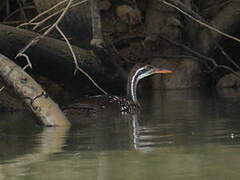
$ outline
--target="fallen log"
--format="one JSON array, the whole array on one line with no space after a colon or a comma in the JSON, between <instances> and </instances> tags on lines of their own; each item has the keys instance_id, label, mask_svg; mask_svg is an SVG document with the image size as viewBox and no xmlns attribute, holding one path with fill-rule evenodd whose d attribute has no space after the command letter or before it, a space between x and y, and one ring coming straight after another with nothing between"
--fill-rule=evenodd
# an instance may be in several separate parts
<instances>
[{"instance_id":1,"label":"fallen log","mask_svg":"<svg viewBox=\"0 0 240 180\"><path fill-rule=\"evenodd\" d=\"M26 52L32 63L33 67L32 73L35 73L48 78L54 81L65 84L65 87L70 87L76 91L80 91L84 88L89 94L97 92L92 84L83 74L79 73L74 77L74 72L75 68L72 56L66 43L62 41L47 37L46 37L42 39L37 44L29 48ZM116 65L112 59L108 59L108 53L103 56L104 63L92 50L86 50L79 48L75 46L72 46L75 53L77 57L80 67L90 75L101 87L107 91L112 92L125 88L126 78L123 74L119 69L122 69L117 65ZM21 50L32 39L39 35L39 34L24 30L4 25L0 25L0 51L3 55L7 56L19 65L26 65L26 61L18 59L14 61L14 58L20 49Z\"/></svg>"},{"instance_id":2,"label":"fallen log","mask_svg":"<svg viewBox=\"0 0 240 180\"><path fill-rule=\"evenodd\" d=\"M0 77L9 87L14 89L17 95L24 101L27 106L38 118L41 124L45 126L69 126L70 124L68 120L58 106L47 94L36 81L29 76L23 69L14 63L6 57L0 54Z\"/></svg>"}]
</instances>

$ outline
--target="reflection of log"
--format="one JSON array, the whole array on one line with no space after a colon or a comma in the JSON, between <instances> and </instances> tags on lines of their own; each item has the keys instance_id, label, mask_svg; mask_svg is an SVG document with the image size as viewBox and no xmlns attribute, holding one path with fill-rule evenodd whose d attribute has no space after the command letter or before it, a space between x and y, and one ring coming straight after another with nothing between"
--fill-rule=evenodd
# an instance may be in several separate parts
<instances>
[{"instance_id":1,"label":"reflection of log","mask_svg":"<svg viewBox=\"0 0 240 180\"><path fill-rule=\"evenodd\" d=\"M65 144L66 138L69 128L65 127L59 127L55 128L47 128L43 129L43 131L36 136L37 142L35 145L35 150L30 149L31 153L27 153L21 156L17 156L12 162L7 165L6 164L2 165L0 165L0 178L2 179L9 178L9 174L14 174L14 176L18 176L18 177L25 173L25 167L27 167L33 164L40 163L38 162L44 161L49 158L49 156L53 155L54 153L58 153L63 151L63 148ZM17 148L17 145L13 143L13 147ZM7 147L9 148L9 143L8 141ZM28 143L28 146L25 150L30 147ZM10 145L10 149L12 148Z\"/></svg>"},{"instance_id":2,"label":"reflection of log","mask_svg":"<svg viewBox=\"0 0 240 180\"><path fill-rule=\"evenodd\" d=\"M43 38L38 44L30 48L26 53L32 61L34 73L37 73L48 78L56 81L65 83L66 85L70 85L76 89L87 88L85 87L93 86L87 78L79 72L75 78L73 74L74 70L74 66L73 59L69 50L68 46L64 42L50 38ZM99 84L108 91L107 87L112 90L115 90L123 87L125 80L116 67L111 65L112 61L105 56L104 62L101 62L99 58L91 51L81 49L77 47L73 47L79 62L80 67L84 70ZM0 25L0 52L5 55L12 59L16 56L17 52L21 49L32 39L37 36L37 34L25 30L17 29L12 27ZM23 61L17 60L16 62L19 63ZM109 67L105 68L107 63Z\"/></svg>"},{"instance_id":3,"label":"reflection of log","mask_svg":"<svg viewBox=\"0 0 240 180\"><path fill-rule=\"evenodd\" d=\"M42 124L46 126L64 126L69 125L69 123L67 119L60 109L59 109L58 105L54 103L51 99L41 87L41 86L36 83L29 75L18 66L7 58L7 57L0 55L0 75L3 80L12 88L16 91L16 92L28 106L34 113L39 119Z\"/></svg>"}]
</instances>

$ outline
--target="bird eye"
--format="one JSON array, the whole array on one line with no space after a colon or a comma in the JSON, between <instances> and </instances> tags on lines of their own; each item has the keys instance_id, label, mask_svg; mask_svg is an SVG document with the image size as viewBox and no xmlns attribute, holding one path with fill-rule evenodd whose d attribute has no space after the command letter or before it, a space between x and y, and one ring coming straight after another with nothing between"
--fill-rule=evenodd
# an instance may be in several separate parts
<instances>
[{"instance_id":1,"label":"bird eye","mask_svg":"<svg viewBox=\"0 0 240 180\"><path fill-rule=\"evenodd\" d=\"M152 69L154 67L151 65L146 65L145 69L148 70Z\"/></svg>"}]
</instances>

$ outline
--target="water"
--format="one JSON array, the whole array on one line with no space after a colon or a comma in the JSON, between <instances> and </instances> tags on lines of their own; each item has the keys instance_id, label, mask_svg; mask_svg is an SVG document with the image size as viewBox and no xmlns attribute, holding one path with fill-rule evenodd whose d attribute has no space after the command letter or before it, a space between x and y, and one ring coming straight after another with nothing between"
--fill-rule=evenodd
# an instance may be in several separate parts
<instances>
[{"instance_id":1,"label":"water","mask_svg":"<svg viewBox=\"0 0 240 180\"><path fill-rule=\"evenodd\" d=\"M239 109L240 101L240 95L233 90L225 90L220 92L176 91L145 93L143 101L144 110L141 115L120 117L116 116L96 119L82 119L82 123L74 125L71 129L57 128L48 128L42 129L34 124L31 115L24 113L0 113L0 179L15 180L39 180L43 179L58 180L64 179L105 180L208 180L235 180L240 178L239 164L240 138L240 113Z\"/></svg>"}]
</instances>

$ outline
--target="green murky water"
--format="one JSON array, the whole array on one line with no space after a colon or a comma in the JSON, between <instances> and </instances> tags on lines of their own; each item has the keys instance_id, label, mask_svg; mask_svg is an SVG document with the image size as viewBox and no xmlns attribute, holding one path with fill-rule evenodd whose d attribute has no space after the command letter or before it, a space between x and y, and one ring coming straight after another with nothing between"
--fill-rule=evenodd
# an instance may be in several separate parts
<instances>
[{"instance_id":1,"label":"green murky water","mask_svg":"<svg viewBox=\"0 0 240 180\"><path fill-rule=\"evenodd\" d=\"M0 113L0 180L4 179L11 180L19 179L30 180L46 179L55 180L67 179L100 180L193 180L235 180L240 178L239 164L240 140L240 95L232 91L227 91L206 93L195 91L176 91L145 93L142 100L144 109L141 115L120 117L116 116L103 118L83 119L81 124L75 125L70 129L54 128L42 129L34 124L29 114L19 113Z\"/></svg>"}]
</instances>

